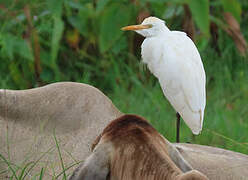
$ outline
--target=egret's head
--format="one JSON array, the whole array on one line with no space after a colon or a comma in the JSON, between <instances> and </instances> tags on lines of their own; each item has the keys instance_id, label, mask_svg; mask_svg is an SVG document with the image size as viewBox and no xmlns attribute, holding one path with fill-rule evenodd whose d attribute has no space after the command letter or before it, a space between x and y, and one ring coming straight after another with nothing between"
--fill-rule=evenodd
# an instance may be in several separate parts
<instances>
[{"instance_id":1,"label":"egret's head","mask_svg":"<svg viewBox=\"0 0 248 180\"><path fill-rule=\"evenodd\" d=\"M145 37L157 36L159 34L163 32L169 31L169 30L166 26L164 21L158 18L154 17L149 17L145 19L144 20L140 25L134 25L123 27L122 30L131 30L135 31Z\"/></svg>"}]
</instances>

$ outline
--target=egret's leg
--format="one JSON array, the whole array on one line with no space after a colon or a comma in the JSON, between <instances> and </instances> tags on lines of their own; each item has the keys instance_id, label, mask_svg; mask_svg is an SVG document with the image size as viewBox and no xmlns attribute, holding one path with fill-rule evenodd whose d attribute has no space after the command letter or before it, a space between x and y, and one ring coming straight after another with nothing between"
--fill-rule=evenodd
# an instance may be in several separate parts
<instances>
[{"instance_id":1,"label":"egret's leg","mask_svg":"<svg viewBox=\"0 0 248 180\"><path fill-rule=\"evenodd\" d=\"M180 141L180 115L178 112L176 115L177 117L176 130L177 131L176 134L176 142L179 143Z\"/></svg>"}]
</instances>

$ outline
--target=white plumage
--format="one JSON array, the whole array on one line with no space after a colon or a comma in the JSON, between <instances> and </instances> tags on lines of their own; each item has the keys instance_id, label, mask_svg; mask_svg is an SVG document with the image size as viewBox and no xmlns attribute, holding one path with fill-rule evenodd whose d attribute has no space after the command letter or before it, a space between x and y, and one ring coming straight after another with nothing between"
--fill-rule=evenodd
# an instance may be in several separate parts
<instances>
[{"instance_id":1,"label":"white plumage","mask_svg":"<svg viewBox=\"0 0 248 180\"><path fill-rule=\"evenodd\" d=\"M171 31L168 29L163 21L155 17L149 17L144 20L141 25L129 26L123 28L123 30L134 30L138 33L146 37L142 45L141 53L143 62L147 65L149 69L158 79L164 94L174 108L180 115L194 134L198 134L201 132L203 124L204 112L206 101L205 85L206 81L205 73L199 52L192 41L184 32L176 31Z\"/></svg>"}]
</instances>

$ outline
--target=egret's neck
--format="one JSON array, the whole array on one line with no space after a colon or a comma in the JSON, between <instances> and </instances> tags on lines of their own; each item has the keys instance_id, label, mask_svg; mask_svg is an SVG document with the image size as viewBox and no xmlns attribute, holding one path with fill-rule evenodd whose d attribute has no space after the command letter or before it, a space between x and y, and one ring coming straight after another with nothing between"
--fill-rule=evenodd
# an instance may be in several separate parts
<instances>
[{"instance_id":1,"label":"egret's neck","mask_svg":"<svg viewBox=\"0 0 248 180\"><path fill-rule=\"evenodd\" d=\"M164 25L163 25L158 28L154 29L154 32L150 34L152 35L150 37L162 36L166 36L165 35L170 33L170 31L168 27Z\"/></svg>"},{"instance_id":2,"label":"egret's neck","mask_svg":"<svg viewBox=\"0 0 248 180\"><path fill-rule=\"evenodd\" d=\"M158 37L160 35L164 35L169 33L170 32L169 28L165 25L162 26L158 29L157 33Z\"/></svg>"},{"instance_id":3,"label":"egret's neck","mask_svg":"<svg viewBox=\"0 0 248 180\"><path fill-rule=\"evenodd\" d=\"M161 29L161 30L163 33L167 33L171 31L169 29L165 24Z\"/></svg>"}]
</instances>

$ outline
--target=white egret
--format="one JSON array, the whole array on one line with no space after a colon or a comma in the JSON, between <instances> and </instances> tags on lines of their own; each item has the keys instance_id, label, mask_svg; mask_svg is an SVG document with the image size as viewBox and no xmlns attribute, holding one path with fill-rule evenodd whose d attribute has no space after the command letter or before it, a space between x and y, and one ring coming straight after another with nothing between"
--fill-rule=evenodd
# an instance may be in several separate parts
<instances>
[{"instance_id":1,"label":"white egret","mask_svg":"<svg viewBox=\"0 0 248 180\"><path fill-rule=\"evenodd\" d=\"M145 37L145 39L141 47L142 61L146 64L153 75L158 79L164 94L170 103L177 112L177 142L179 142L179 137L180 115L194 134L197 135L201 132L203 124L204 112L206 100L205 84L206 80L204 68L201 59L200 55L195 45L189 37L184 32L176 31L170 31L163 20L155 17L148 17L139 25L134 25L123 27L122 30L132 30L140 34Z\"/></svg>"}]
</instances>

